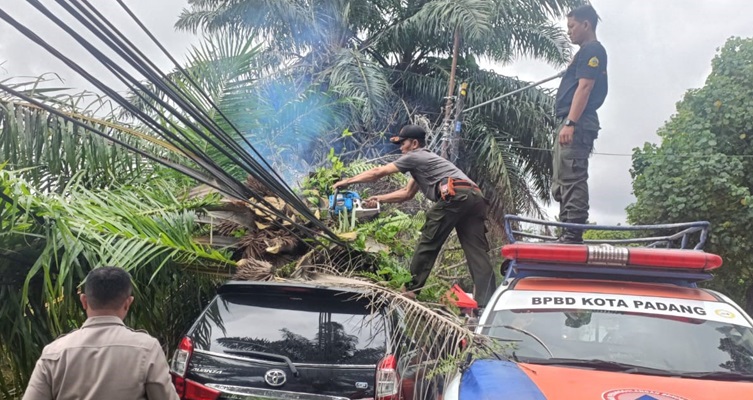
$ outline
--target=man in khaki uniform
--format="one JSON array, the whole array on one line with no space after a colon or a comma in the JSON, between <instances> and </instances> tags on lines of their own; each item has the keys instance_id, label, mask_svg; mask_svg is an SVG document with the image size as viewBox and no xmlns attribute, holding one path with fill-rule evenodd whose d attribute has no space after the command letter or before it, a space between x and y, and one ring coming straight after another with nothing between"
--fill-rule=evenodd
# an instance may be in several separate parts
<instances>
[{"instance_id":1,"label":"man in khaki uniform","mask_svg":"<svg viewBox=\"0 0 753 400\"><path fill-rule=\"evenodd\" d=\"M143 331L135 331L125 326L123 321L133 300L130 276L124 269L113 267L103 267L92 270L86 278L84 294L81 294L81 301L88 318L81 328L59 338L45 347L36 365L23 398L25 400L77 400L90 399L127 400L142 399L159 400L164 399L179 400L176 391L170 380L168 365L158 340Z\"/></svg>"}]
</instances>

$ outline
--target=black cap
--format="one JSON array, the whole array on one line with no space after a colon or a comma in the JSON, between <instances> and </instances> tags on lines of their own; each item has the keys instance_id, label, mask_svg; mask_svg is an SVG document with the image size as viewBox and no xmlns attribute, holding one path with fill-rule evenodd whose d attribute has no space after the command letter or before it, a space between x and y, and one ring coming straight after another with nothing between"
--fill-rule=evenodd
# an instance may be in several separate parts
<instances>
[{"instance_id":1,"label":"black cap","mask_svg":"<svg viewBox=\"0 0 753 400\"><path fill-rule=\"evenodd\" d=\"M403 140L410 139L416 139L424 141L426 136L426 132L423 127L416 125L406 125L399 132L398 136L394 136L390 138L390 142L397 144L400 144Z\"/></svg>"}]
</instances>

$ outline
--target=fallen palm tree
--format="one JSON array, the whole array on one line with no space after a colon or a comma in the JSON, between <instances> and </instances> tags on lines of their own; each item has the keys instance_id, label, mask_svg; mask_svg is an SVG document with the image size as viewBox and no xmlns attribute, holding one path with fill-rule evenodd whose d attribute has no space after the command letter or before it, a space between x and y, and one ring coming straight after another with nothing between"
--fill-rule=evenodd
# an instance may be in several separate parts
<instances>
[{"instance_id":1,"label":"fallen palm tree","mask_svg":"<svg viewBox=\"0 0 753 400\"><path fill-rule=\"evenodd\" d=\"M406 312L404 332L438 363L458 357L471 333L449 315L405 298L392 289L407 279L405 268L391 260L373 255L386 250L372 244L370 252L367 238L381 234L398 237L416 218L399 213L363 225L358 232L345 231L316 212L326 204L313 205L296 193L214 103L211 96L196 85L197 76L175 64L182 83L160 70L87 3L71 2L64 9L83 26L72 28L39 3L33 5L129 88L142 103L137 105L0 9L0 17L76 71L120 107L135 121L127 127L93 117L95 113L79 114L6 82L0 86L11 100L1 122L5 132L33 132L48 156L68 155L70 163L48 164L70 166L85 157L76 150L87 149L103 155L100 163L79 174L65 167L45 173L40 181L27 182L25 168L2 173L2 204L4 257L0 276L12 283L3 292L3 304L16 304L19 308L0 315L3 340L0 346L8 356L13 376L0 375L0 388L9 398L24 386L42 346L53 338L78 326L84 317L76 299L77 286L89 270L108 263L129 268L136 281L136 299L145 307L135 307L131 318L137 327L145 327L171 348L192 316L177 314L196 312L218 282L233 277L252 280L303 279L323 275L360 278L357 284L377 308L399 306ZM4 149L36 149L10 140L3 143ZM87 29L103 41L95 43L77 34ZM57 175L65 177L45 187L37 183ZM396 254L407 251L395 243L389 251ZM125 177L117 175L120 167L130 173ZM151 83L159 92L150 91L144 81ZM129 73L122 65L130 65L137 73ZM111 49L118 57L107 55Z\"/></svg>"}]
</instances>

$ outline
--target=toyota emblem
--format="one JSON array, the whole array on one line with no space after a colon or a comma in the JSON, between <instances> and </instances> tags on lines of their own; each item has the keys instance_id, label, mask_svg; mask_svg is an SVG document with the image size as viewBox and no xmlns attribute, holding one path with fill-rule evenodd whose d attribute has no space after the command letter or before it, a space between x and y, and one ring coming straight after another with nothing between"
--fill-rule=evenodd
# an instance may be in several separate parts
<instances>
[{"instance_id":1,"label":"toyota emblem","mask_svg":"<svg viewBox=\"0 0 753 400\"><path fill-rule=\"evenodd\" d=\"M265 382L269 385L273 387L280 387L286 383L287 377L284 371L279 369L271 369L266 372L264 376Z\"/></svg>"}]
</instances>

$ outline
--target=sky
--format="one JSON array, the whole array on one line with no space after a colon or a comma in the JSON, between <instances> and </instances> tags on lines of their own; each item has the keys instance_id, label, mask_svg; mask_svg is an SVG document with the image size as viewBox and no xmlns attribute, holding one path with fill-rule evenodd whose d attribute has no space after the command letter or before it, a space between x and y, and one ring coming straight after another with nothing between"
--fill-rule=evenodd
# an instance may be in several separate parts
<instances>
[{"instance_id":1,"label":"sky","mask_svg":"<svg viewBox=\"0 0 753 400\"><path fill-rule=\"evenodd\" d=\"M626 223L625 207L633 202L630 170L632 150L647 142L660 143L656 132L674 113L676 104L688 89L701 87L710 72L711 59L730 36L753 37L753 26L750 22L753 6L751 0L591 0L601 19L596 35L608 51L609 94L599 113L602 127L590 164L591 221L601 224ZM11 77L39 75L54 71L67 87L93 89L85 81L45 51L21 35L4 21L0 20L0 81ZM188 33L175 31L173 27L182 8L187 6L187 0L124 0L133 11L178 60L183 60L190 45L198 42L200 38ZM58 34L59 30L22 0L0 0L0 8L36 31L80 65L90 67L99 76L103 71L92 58ZM170 70L169 61L159 53L135 27L114 1L94 1L99 9L147 53L160 66ZM529 81L537 81L555 74L560 70L541 61L522 59L507 65L491 65L495 71ZM58 15L64 14L52 0L42 0ZM551 217L557 214L557 203L548 208ZM545 85L556 88L558 80Z\"/></svg>"}]
</instances>

